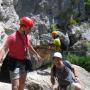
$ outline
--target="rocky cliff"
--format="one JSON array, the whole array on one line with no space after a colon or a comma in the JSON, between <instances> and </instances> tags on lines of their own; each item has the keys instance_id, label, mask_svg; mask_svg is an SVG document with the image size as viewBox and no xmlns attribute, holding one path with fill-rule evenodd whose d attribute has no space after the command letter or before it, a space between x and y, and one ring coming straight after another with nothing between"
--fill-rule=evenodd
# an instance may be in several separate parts
<instances>
[{"instance_id":1,"label":"rocky cliff","mask_svg":"<svg viewBox=\"0 0 90 90\"><path fill-rule=\"evenodd\" d=\"M28 16L34 18L36 21L37 22L45 21L46 22L49 24L57 22L55 23L62 23L67 24L66 20L67 22L72 16L74 17L78 17L82 19L84 19L85 15L84 0L67 0L69 1L65 0L32 0L34 1L30 0L0 0L0 21L4 23L5 23L5 29L8 30L6 29L12 30L16 30L18 26L18 19L23 16Z\"/></svg>"}]
</instances>

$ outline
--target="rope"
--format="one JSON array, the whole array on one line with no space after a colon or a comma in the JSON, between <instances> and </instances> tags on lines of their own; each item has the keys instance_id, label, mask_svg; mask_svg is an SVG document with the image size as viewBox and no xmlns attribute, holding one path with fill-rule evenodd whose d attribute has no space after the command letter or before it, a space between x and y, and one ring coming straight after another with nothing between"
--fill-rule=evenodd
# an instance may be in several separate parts
<instances>
[{"instance_id":1,"label":"rope","mask_svg":"<svg viewBox=\"0 0 90 90\"><path fill-rule=\"evenodd\" d=\"M69 52L67 53L74 52L72 53L76 52L74 53L79 52L86 52L84 50L76 51L66 50L68 51L63 51L64 53ZM45 49L52 50L55 51L53 49L49 49L46 47L41 46L37 46L33 48L40 49Z\"/></svg>"}]
</instances>

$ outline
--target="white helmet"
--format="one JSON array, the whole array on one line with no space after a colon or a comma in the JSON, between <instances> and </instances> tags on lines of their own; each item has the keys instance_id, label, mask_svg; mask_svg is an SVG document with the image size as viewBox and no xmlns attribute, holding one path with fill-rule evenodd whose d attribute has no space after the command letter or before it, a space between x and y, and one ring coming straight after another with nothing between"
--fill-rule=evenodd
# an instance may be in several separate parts
<instances>
[{"instance_id":1,"label":"white helmet","mask_svg":"<svg viewBox=\"0 0 90 90\"><path fill-rule=\"evenodd\" d=\"M58 58L62 59L62 54L59 52L55 52L53 56L54 57L60 57Z\"/></svg>"}]
</instances>

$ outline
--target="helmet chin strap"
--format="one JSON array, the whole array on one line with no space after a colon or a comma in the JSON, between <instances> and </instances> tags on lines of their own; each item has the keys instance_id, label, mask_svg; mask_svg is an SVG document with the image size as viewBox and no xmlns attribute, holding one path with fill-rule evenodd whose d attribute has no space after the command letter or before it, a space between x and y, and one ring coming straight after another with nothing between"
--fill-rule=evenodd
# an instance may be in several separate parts
<instances>
[{"instance_id":1,"label":"helmet chin strap","mask_svg":"<svg viewBox=\"0 0 90 90\"><path fill-rule=\"evenodd\" d=\"M26 35L25 31L24 29L23 33L24 37Z\"/></svg>"}]
</instances>

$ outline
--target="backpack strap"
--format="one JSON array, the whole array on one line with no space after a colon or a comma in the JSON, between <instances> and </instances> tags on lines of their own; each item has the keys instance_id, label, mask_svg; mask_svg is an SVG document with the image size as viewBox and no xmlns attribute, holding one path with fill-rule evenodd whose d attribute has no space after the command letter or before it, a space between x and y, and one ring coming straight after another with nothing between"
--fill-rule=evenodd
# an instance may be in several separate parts
<instances>
[{"instance_id":1,"label":"backpack strap","mask_svg":"<svg viewBox=\"0 0 90 90\"><path fill-rule=\"evenodd\" d=\"M69 61L65 60L64 62L63 60L64 65L70 69L72 71L71 63Z\"/></svg>"}]
</instances>

